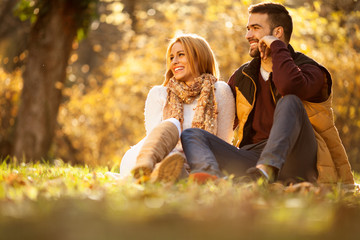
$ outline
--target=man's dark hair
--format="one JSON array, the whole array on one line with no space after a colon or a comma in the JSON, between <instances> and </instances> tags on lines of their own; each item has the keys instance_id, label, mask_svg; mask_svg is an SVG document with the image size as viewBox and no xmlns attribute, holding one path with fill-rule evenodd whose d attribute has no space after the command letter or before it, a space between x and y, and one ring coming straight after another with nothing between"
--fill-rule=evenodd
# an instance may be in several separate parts
<instances>
[{"instance_id":1,"label":"man's dark hair","mask_svg":"<svg viewBox=\"0 0 360 240\"><path fill-rule=\"evenodd\" d=\"M269 20L270 22L271 32L277 27L282 26L284 30L285 41L290 42L291 34L292 34L293 26L292 19L287 10L284 6L278 3L266 2L263 3L255 4L256 5L251 5L248 10L249 14L256 13L268 14Z\"/></svg>"}]
</instances>

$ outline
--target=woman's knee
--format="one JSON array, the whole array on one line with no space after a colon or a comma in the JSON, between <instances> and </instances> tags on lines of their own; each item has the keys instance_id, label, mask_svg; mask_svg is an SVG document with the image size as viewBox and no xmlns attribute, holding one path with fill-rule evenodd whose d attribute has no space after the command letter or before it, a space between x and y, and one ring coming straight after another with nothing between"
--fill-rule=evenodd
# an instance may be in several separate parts
<instances>
[{"instance_id":1,"label":"woman's knee","mask_svg":"<svg viewBox=\"0 0 360 240\"><path fill-rule=\"evenodd\" d=\"M181 126L180 121L175 118L170 118L163 121L164 122L170 122L174 124L177 128L178 129L179 137L181 134Z\"/></svg>"}]
</instances>

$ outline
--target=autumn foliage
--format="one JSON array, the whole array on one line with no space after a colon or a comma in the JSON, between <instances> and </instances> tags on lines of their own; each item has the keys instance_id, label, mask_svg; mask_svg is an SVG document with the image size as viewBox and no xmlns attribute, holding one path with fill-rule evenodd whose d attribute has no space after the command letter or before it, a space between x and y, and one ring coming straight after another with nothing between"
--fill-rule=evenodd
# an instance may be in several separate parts
<instances>
[{"instance_id":1,"label":"autumn foliage","mask_svg":"<svg viewBox=\"0 0 360 240\"><path fill-rule=\"evenodd\" d=\"M225 81L243 63L249 60L248 51L249 46L245 39L248 5L260 1L240 0L190 0L145 1L135 0L121 1L101 0L98 4L97 18L91 24L86 36L79 32L80 38L73 43L73 49L66 72L67 78L64 84L57 86L62 89L63 98L59 111L55 137L48 158L53 159L60 158L67 162L107 165L111 166L118 165L122 156L129 147L139 141L145 135L143 110L147 93L152 86L163 83L165 69L165 53L168 41L179 31L198 34L207 39L214 51L220 65L221 79ZM359 4L354 1L346 1L341 4L334 1L282 1L289 9L294 21L294 32L290 42L296 50L304 52L328 68L333 77L334 105L337 126L354 169L360 170L359 148L360 144L360 115L358 106L360 101L360 68L359 64L360 34L359 24L360 20ZM19 94L22 85L21 72L24 66L20 64L14 65L14 61L20 62L27 57L25 48L17 54L10 54L4 49L12 47L11 37L1 39L0 56L4 70L0 69L0 141L2 154L6 153L6 146L11 147L14 121L18 107ZM23 29L29 26L20 25Z\"/></svg>"}]
</instances>

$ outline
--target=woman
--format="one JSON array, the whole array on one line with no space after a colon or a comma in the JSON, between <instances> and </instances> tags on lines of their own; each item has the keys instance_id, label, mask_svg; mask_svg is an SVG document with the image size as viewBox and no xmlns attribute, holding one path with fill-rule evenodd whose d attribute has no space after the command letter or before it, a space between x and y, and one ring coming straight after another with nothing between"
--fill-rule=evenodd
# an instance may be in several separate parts
<instances>
[{"instance_id":1,"label":"woman","mask_svg":"<svg viewBox=\"0 0 360 240\"><path fill-rule=\"evenodd\" d=\"M149 92L145 106L145 125L147 136L127 152L122 159L120 167L120 177L132 175L138 179L144 176L154 181L175 181L182 171L184 163L184 156L179 141L179 137L182 130L193 127L204 129L218 136L227 142L231 142L233 137L232 127L235 114L234 98L230 88L225 82L217 81L218 75L218 67L214 54L206 40L196 34L181 34L171 40L166 53L166 69L165 80L161 86L154 86Z\"/></svg>"}]
</instances>

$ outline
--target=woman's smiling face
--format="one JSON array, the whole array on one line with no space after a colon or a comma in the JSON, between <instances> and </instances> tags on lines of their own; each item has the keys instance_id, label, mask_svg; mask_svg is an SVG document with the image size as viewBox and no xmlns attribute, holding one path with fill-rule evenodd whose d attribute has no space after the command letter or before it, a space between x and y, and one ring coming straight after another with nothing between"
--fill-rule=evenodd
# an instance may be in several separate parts
<instances>
[{"instance_id":1,"label":"woman's smiling face","mask_svg":"<svg viewBox=\"0 0 360 240\"><path fill-rule=\"evenodd\" d=\"M189 85L194 81L194 77L195 77L191 71L190 65L187 58L185 51L181 43L179 42L175 42L171 48L170 55L169 54L170 62L170 68L176 80L184 82L188 85Z\"/></svg>"}]
</instances>

